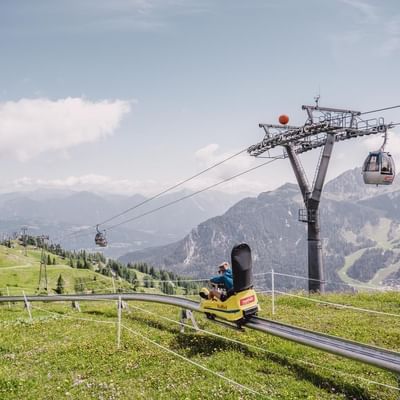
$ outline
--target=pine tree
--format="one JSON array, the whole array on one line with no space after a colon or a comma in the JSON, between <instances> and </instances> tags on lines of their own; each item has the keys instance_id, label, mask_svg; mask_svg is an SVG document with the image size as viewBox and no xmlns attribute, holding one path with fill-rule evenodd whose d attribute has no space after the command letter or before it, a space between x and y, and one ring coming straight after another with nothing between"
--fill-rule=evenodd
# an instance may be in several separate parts
<instances>
[{"instance_id":1,"label":"pine tree","mask_svg":"<svg viewBox=\"0 0 400 400\"><path fill-rule=\"evenodd\" d=\"M65 282L61 274L60 274L57 281L57 285L55 291L59 294L63 294L65 290Z\"/></svg>"}]
</instances>

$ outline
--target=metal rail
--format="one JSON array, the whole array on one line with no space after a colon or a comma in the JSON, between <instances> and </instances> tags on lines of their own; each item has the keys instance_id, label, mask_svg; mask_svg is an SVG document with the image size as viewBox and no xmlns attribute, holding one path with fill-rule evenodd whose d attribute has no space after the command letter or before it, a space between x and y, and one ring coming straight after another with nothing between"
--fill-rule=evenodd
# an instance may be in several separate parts
<instances>
[{"instance_id":1,"label":"metal rail","mask_svg":"<svg viewBox=\"0 0 400 400\"><path fill-rule=\"evenodd\" d=\"M128 301L139 301L160 303L179 307L195 311L199 311L199 302L194 301L176 296L171 296L158 294L138 293L123 293L119 294L84 294L62 295L26 295L26 300L29 302L39 302L86 301L111 300L118 300L121 296L121 300ZM0 303L11 302L25 302L24 296L0 296Z\"/></svg>"},{"instance_id":2,"label":"metal rail","mask_svg":"<svg viewBox=\"0 0 400 400\"><path fill-rule=\"evenodd\" d=\"M324 351L372 365L395 373L400 374L400 353L367 345L357 343L346 339L315 332L301 328L257 317L253 317L250 321L246 323L246 327L273 335L288 340ZM134 293L130 294L123 293L119 294L91 294L69 295L26 296L26 301L23 296L0 296L0 303L13 302L44 302L77 301L118 300L120 296L123 301L137 301L152 302L170 305L194 311L200 311L200 306L198 302L180 297L164 295L143 293Z\"/></svg>"},{"instance_id":3,"label":"metal rail","mask_svg":"<svg viewBox=\"0 0 400 400\"><path fill-rule=\"evenodd\" d=\"M256 317L253 317L250 322L246 323L246 327L267 333L289 340L341 356L352 359L394 372L400 375L400 353L368 345L362 344L338 337L315 332L294 326Z\"/></svg>"}]
</instances>

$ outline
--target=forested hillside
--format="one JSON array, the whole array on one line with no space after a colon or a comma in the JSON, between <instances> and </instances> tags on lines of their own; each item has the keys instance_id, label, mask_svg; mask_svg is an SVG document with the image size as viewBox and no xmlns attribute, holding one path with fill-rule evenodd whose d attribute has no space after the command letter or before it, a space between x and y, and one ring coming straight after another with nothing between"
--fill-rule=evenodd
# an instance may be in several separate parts
<instances>
[{"instance_id":1,"label":"forested hillside","mask_svg":"<svg viewBox=\"0 0 400 400\"><path fill-rule=\"evenodd\" d=\"M273 268L277 271L296 275L307 276L307 246L306 225L298 221L298 210L304 207L298 187L292 184L286 184L274 191L263 193L255 198L246 198L237 203L221 216L212 218L197 226L183 239L173 244L130 253L120 258L123 262L132 262L145 261L162 268L167 268L181 273L204 277L212 273L215 265L224 260L229 260L231 247L239 242L247 242L253 250L253 259L256 272L266 272ZM379 188L364 187L360 172L357 168L342 175L327 184L321 203L321 228L326 276L326 280L334 282L347 281L370 282L377 284L386 284L388 278L392 284L397 284L393 273L399 269L400 213L396 212L400 199L400 190L383 188L384 195ZM286 287L303 288L304 283L283 278L278 283ZM367 253L363 259L358 258L368 249L374 249L372 253ZM368 266L364 262L369 254L373 254L373 261L368 259ZM394 254L384 252L390 249Z\"/></svg>"}]
</instances>

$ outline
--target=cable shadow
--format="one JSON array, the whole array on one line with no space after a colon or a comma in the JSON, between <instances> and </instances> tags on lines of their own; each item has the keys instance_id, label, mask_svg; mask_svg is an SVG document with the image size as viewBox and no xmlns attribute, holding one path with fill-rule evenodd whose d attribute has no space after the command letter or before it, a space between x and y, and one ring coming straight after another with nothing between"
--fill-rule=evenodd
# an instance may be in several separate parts
<instances>
[{"instance_id":1,"label":"cable shadow","mask_svg":"<svg viewBox=\"0 0 400 400\"><path fill-rule=\"evenodd\" d=\"M151 319L146 318L146 317L131 313L130 313L125 316L125 317L131 320L139 323L142 325L149 326L159 330L165 331L173 334L175 335L180 332L177 324L175 330L174 328L163 323L162 322Z\"/></svg>"},{"instance_id":2,"label":"cable shadow","mask_svg":"<svg viewBox=\"0 0 400 400\"><path fill-rule=\"evenodd\" d=\"M298 379L310 382L315 386L331 394L341 395L350 400L372 400L376 398L370 394L366 389L321 375L314 371L309 367L303 366L282 356L250 350L248 346L204 334L200 334L189 332L187 327L185 333L180 333L178 325L174 327L169 324L142 316L131 312L124 317L145 326L150 327L173 334L174 338L170 343L171 349L185 351L187 357L193 357L197 355L206 356L210 356L217 352L226 351L235 351L249 358L263 360L273 362L285 368ZM257 371L266 375L270 375L271 371L266 366ZM93 314L105 314L95 310Z\"/></svg>"},{"instance_id":3,"label":"cable shadow","mask_svg":"<svg viewBox=\"0 0 400 400\"><path fill-rule=\"evenodd\" d=\"M150 326L154 328L174 334L175 336L170 345L174 349L185 349L186 354L189 356L194 356L198 354L209 356L217 352L231 350L242 353L250 357L252 354L247 347L236 343L230 342L220 338L201 335L195 333L189 332L187 327L185 333L180 333L178 325L175 328L156 320L150 320L145 317L133 314L129 314L129 318L134 321L146 326Z\"/></svg>"},{"instance_id":4,"label":"cable shadow","mask_svg":"<svg viewBox=\"0 0 400 400\"><path fill-rule=\"evenodd\" d=\"M335 380L326 376L322 376L311 369L286 359L284 356L281 357L271 354L264 357L260 356L259 358L263 358L279 364L287 369L300 380L311 382L315 386L331 394L344 395L346 399L353 400L369 400L376 399L376 396L372 396L366 389L349 383L346 383L341 380ZM257 371L269 375L271 372L266 368L262 368Z\"/></svg>"},{"instance_id":5,"label":"cable shadow","mask_svg":"<svg viewBox=\"0 0 400 400\"><path fill-rule=\"evenodd\" d=\"M221 338L210 336L206 334L185 333L177 336L174 339L171 343L171 347L175 349L184 349L187 355L191 357L198 355L209 356L221 351L234 351L243 354L248 357L252 357L253 354L247 347L237 343L227 341Z\"/></svg>"},{"instance_id":6,"label":"cable shadow","mask_svg":"<svg viewBox=\"0 0 400 400\"><path fill-rule=\"evenodd\" d=\"M206 334L200 335L193 333L178 334L170 344L171 347L176 350L184 350L190 358L197 355L210 356L217 352L224 351L235 351L249 358L263 360L278 364L288 370L298 379L310 382L315 386L331 394L342 395L347 399L352 400L371 400L375 398L365 389L356 385L339 380L323 376L313 371L311 367L308 367L287 359L286 357L268 353L260 353L260 351L251 351L248 346L228 341L221 338L213 337ZM257 371L270 376L271 371L266 367Z\"/></svg>"},{"instance_id":7,"label":"cable shadow","mask_svg":"<svg viewBox=\"0 0 400 400\"><path fill-rule=\"evenodd\" d=\"M82 313L86 314L98 316L101 316L109 318L117 318L116 313L115 311L111 311L91 310L86 310Z\"/></svg>"},{"instance_id":8,"label":"cable shadow","mask_svg":"<svg viewBox=\"0 0 400 400\"><path fill-rule=\"evenodd\" d=\"M283 356L282 357L272 354L262 354L252 351L245 345L229 342L223 339L208 336L185 333L176 336L171 345L175 349L185 350L189 356L201 355L205 356L209 356L216 352L227 350L236 351L241 353L247 357L254 359L265 360L278 364L289 370L297 379L310 382L315 386L331 394L343 395L350 400L371 400L373 399L366 389L321 375L313 371L312 369L289 360ZM258 372L270 375L271 371L266 367L258 370Z\"/></svg>"}]
</instances>

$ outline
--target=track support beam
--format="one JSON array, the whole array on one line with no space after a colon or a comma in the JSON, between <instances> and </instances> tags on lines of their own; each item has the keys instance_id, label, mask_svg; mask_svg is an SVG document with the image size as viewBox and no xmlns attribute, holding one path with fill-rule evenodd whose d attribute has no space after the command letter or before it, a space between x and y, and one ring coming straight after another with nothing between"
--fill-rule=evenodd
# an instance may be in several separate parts
<instances>
[{"instance_id":1,"label":"track support beam","mask_svg":"<svg viewBox=\"0 0 400 400\"><path fill-rule=\"evenodd\" d=\"M183 333L184 333L185 329L185 325L188 320L190 320L195 330L195 331L199 331L199 328L196 320L192 311L187 309L181 309L180 314L180 332Z\"/></svg>"}]
</instances>

